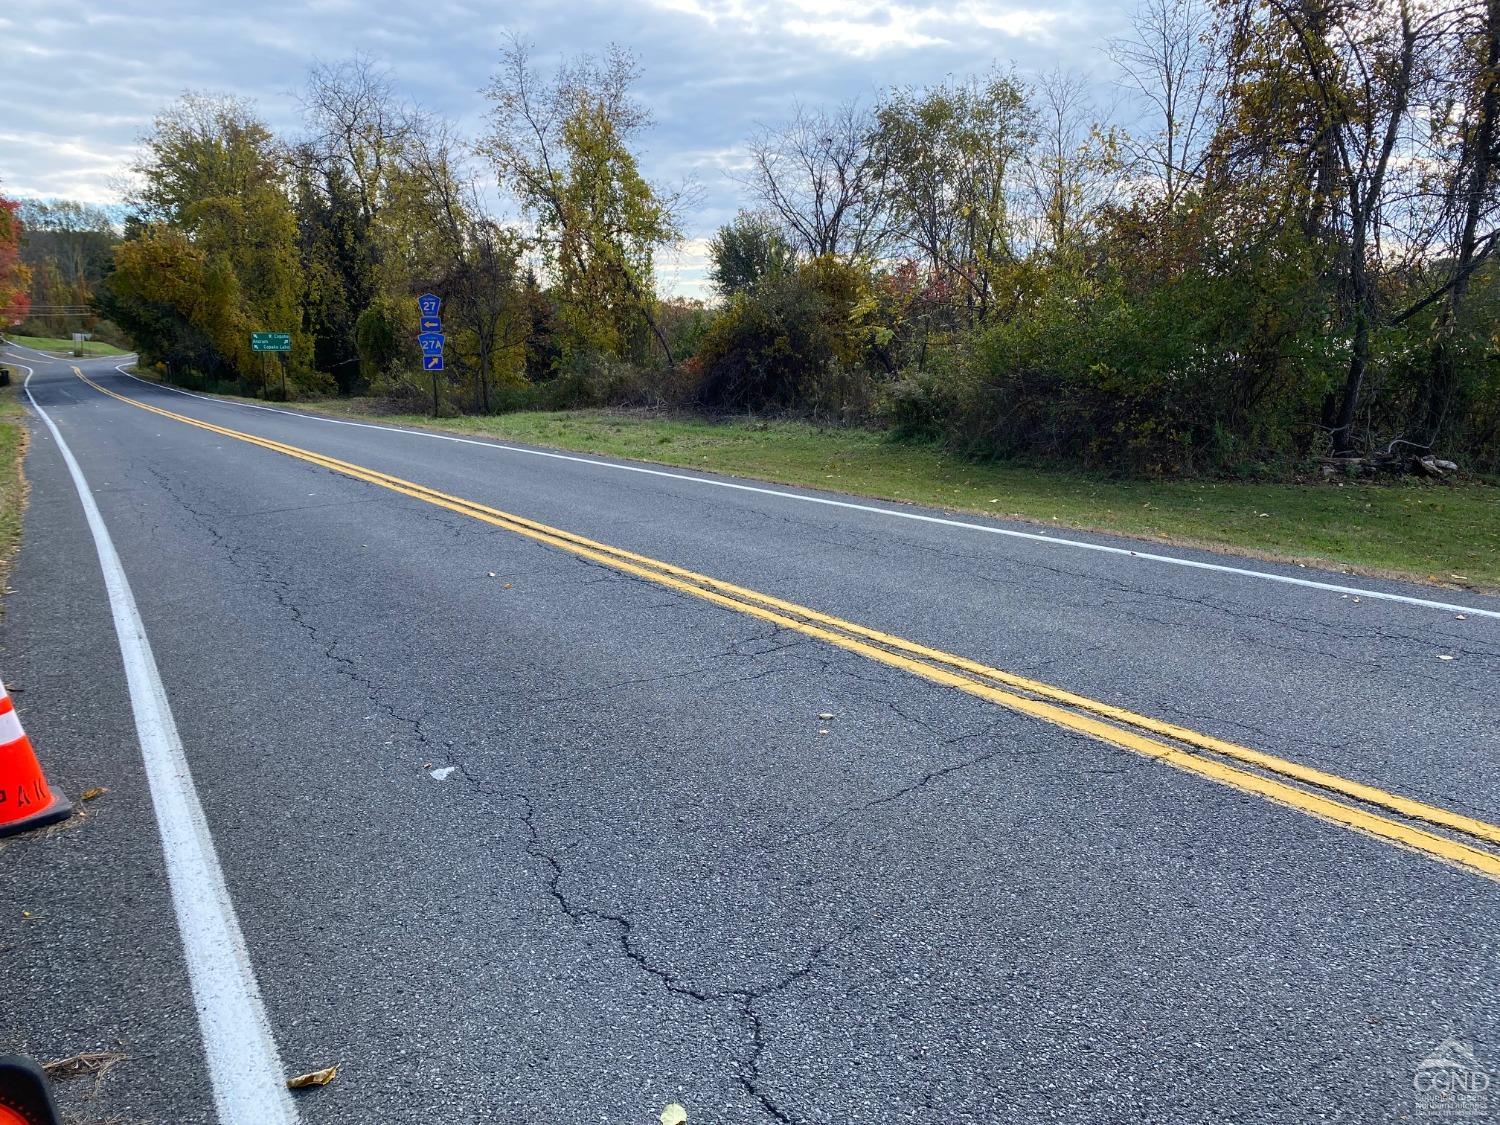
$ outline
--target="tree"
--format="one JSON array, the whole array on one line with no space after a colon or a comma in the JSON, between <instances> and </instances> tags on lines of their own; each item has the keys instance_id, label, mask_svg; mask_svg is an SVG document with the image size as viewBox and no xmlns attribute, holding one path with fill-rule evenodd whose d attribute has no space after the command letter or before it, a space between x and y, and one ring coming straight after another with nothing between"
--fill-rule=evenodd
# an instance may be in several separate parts
<instances>
[{"instance_id":1,"label":"tree","mask_svg":"<svg viewBox=\"0 0 1500 1125\"><path fill-rule=\"evenodd\" d=\"M1057 259L1080 241L1101 209L1110 202L1118 180L1117 137L1113 130L1102 130L1095 120L1083 77L1055 70L1041 77L1036 84L1036 141L1028 159L1027 176L1039 220L1038 242Z\"/></svg>"},{"instance_id":2,"label":"tree","mask_svg":"<svg viewBox=\"0 0 1500 1125\"><path fill-rule=\"evenodd\" d=\"M750 409L805 410L813 414L842 413L853 382L864 388L865 380L849 377L860 370L870 340L864 317L870 309L868 276L862 267L832 255L807 260L790 269L765 275L753 289L737 292L704 335L695 358L704 375L698 391L700 404L715 410L730 411Z\"/></svg>"},{"instance_id":3,"label":"tree","mask_svg":"<svg viewBox=\"0 0 1500 1125\"><path fill-rule=\"evenodd\" d=\"M1459 385L1459 352L1465 347L1460 335L1467 300L1476 272L1493 257L1500 242L1500 106L1500 3L1465 4L1441 61L1443 78L1440 87L1446 94L1429 112L1431 142L1423 153L1433 170L1429 186L1436 204L1439 251L1434 257L1439 264L1435 286L1392 319L1401 324L1435 303L1439 306L1428 377L1421 391L1420 432L1428 446L1436 444L1448 423Z\"/></svg>"},{"instance_id":4,"label":"tree","mask_svg":"<svg viewBox=\"0 0 1500 1125\"><path fill-rule=\"evenodd\" d=\"M173 304L179 323L191 325L198 334L190 350L206 374L231 374L254 387L267 386L264 357L251 354L249 335L252 330L290 331L293 335L292 368L300 383L315 382L307 365L310 349L301 329L302 282L295 216L285 190L287 154L248 103L231 97L189 93L158 116L134 169L142 181L134 201L148 220L144 233L155 238L158 250L172 244L166 232L180 233L200 260L207 305L164 280L158 291L147 274L120 281L134 299L156 308ZM140 259L116 251L117 268ZM198 347L204 340L213 346L209 355Z\"/></svg>"},{"instance_id":5,"label":"tree","mask_svg":"<svg viewBox=\"0 0 1500 1125\"><path fill-rule=\"evenodd\" d=\"M207 258L184 233L164 224L151 224L134 231L115 250L115 266L100 294L101 307L129 336L144 363L167 363L211 374L221 361L215 337L231 336L238 326L232 309L223 299L223 286L210 287Z\"/></svg>"},{"instance_id":6,"label":"tree","mask_svg":"<svg viewBox=\"0 0 1500 1125\"><path fill-rule=\"evenodd\" d=\"M970 78L919 91L907 88L890 91L876 111L875 149L882 178L886 184L894 229L934 275L962 286L964 305L972 321L987 317L1000 270L1016 260L1016 224L1010 207L1015 166L1031 144L1035 119L1022 87L1012 76L993 71L982 78Z\"/></svg>"},{"instance_id":7,"label":"tree","mask_svg":"<svg viewBox=\"0 0 1500 1125\"><path fill-rule=\"evenodd\" d=\"M307 148L326 175L337 170L350 185L365 224L373 223L387 196L391 171L422 127L420 116L396 98L389 72L360 53L336 64L319 64L311 68L302 98L304 116L313 134Z\"/></svg>"},{"instance_id":8,"label":"tree","mask_svg":"<svg viewBox=\"0 0 1500 1125\"><path fill-rule=\"evenodd\" d=\"M302 327L313 339L313 366L332 373L341 393L352 393L358 386L361 373L355 327L360 314L371 305L378 292L378 249L352 183L341 167L322 165L303 147L297 150L293 206L296 219L302 283Z\"/></svg>"},{"instance_id":9,"label":"tree","mask_svg":"<svg viewBox=\"0 0 1500 1125\"><path fill-rule=\"evenodd\" d=\"M709 244L710 265L709 276L719 293L727 297L752 288L762 277L786 271L795 264L795 254L776 224L763 216L741 211L733 222L721 227Z\"/></svg>"},{"instance_id":10,"label":"tree","mask_svg":"<svg viewBox=\"0 0 1500 1125\"><path fill-rule=\"evenodd\" d=\"M293 153L298 172L296 195L304 271L308 279L307 316L320 364L333 371L342 390L353 390L359 353L355 336L356 319L383 293L410 295L412 278L402 251L411 233L403 224L413 217L407 209L393 209L413 146L432 123L398 97L389 72L361 54L340 62L312 67L301 97L307 135Z\"/></svg>"},{"instance_id":11,"label":"tree","mask_svg":"<svg viewBox=\"0 0 1500 1125\"><path fill-rule=\"evenodd\" d=\"M870 145L875 123L869 111L849 101L829 111L810 110L798 104L791 120L777 127L761 127L749 144L751 171L744 181L762 210L777 217L795 248L809 257L836 255L849 260L876 255L885 238L884 177Z\"/></svg>"},{"instance_id":12,"label":"tree","mask_svg":"<svg viewBox=\"0 0 1500 1125\"><path fill-rule=\"evenodd\" d=\"M1221 113L1220 89L1223 79L1221 41L1215 34L1213 0L1145 0L1132 16L1132 36L1111 41L1110 50L1127 86L1154 116L1153 127L1142 135L1126 134L1126 147L1132 164L1159 186L1163 205L1169 210L1177 206L1184 193L1201 181L1203 165Z\"/></svg>"},{"instance_id":13,"label":"tree","mask_svg":"<svg viewBox=\"0 0 1500 1125\"><path fill-rule=\"evenodd\" d=\"M108 215L100 208L65 200L50 201L28 200L21 204L20 217L25 234L21 244L21 259L32 270L31 309L26 326L32 334L55 337L95 328L98 316L91 306L96 289L112 265L112 249L120 239Z\"/></svg>"},{"instance_id":14,"label":"tree","mask_svg":"<svg viewBox=\"0 0 1500 1125\"><path fill-rule=\"evenodd\" d=\"M454 353L473 380L475 409L485 413L492 409L491 392L494 383L521 380L525 369L525 336L530 324L519 282L519 261L525 245L519 233L485 215L476 181L462 170L463 145L446 127L433 127L411 144L402 168L399 212L423 220L411 227L420 233L408 246L412 276L445 299L446 323Z\"/></svg>"},{"instance_id":15,"label":"tree","mask_svg":"<svg viewBox=\"0 0 1500 1125\"><path fill-rule=\"evenodd\" d=\"M242 196L258 188L279 185L284 179L285 159L276 138L247 101L227 95L189 91L159 115L132 170L142 181L130 201L145 218L190 230L194 227L193 210L200 202L209 199Z\"/></svg>"},{"instance_id":16,"label":"tree","mask_svg":"<svg viewBox=\"0 0 1500 1125\"><path fill-rule=\"evenodd\" d=\"M643 321L661 347L669 368L675 364L670 342L656 317L652 272L654 251L677 240L676 198L657 190L641 176L629 142L650 123L649 113L630 96L639 72L633 55L614 46L601 59L585 55L563 64L550 82L544 83L531 66L528 46L513 37L503 49L500 66L485 92L491 104L488 131L478 149L493 162L500 184L512 191L535 222L538 245L557 282L563 320L576 347L622 355L636 326Z\"/></svg>"},{"instance_id":17,"label":"tree","mask_svg":"<svg viewBox=\"0 0 1500 1125\"><path fill-rule=\"evenodd\" d=\"M103 208L68 200L27 200L21 206L20 216L26 231L22 249L23 255L31 265L47 259L54 264L65 284L92 290L108 270L114 245L120 239L114 224Z\"/></svg>"},{"instance_id":18,"label":"tree","mask_svg":"<svg viewBox=\"0 0 1500 1125\"><path fill-rule=\"evenodd\" d=\"M20 205L14 201L0 197L0 327L18 323L26 318L30 307L29 295L30 270L20 259L21 222L19 218Z\"/></svg>"},{"instance_id":19,"label":"tree","mask_svg":"<svg viewBox=\"0 0 1500 1125\"><path fill-rule=\"evenodd\" d=\"M1302 150L1310 155L1314 211L1323 213L1339 249L1332 259L1350 347L1343 385L1328 419L1331 440L1337 453L1355 448L1354 424L1371 358L1372 334L1382 321L1380 276L1383 252L1411 244L1415 228L1408 223L1417 213L1408 203L1420 174L1410 149L1412 113L1433 73L1432 54L1452 25L1454 10L1445 6L1422 7L1419 0L1361 0L1335 8L1324 0L1268 0L1264 20L1248 23L1250 50L1244 52L1248 91L1275 96L1279 89L1269 81L1254 83L1258 69L1273 78L1282 66L1290 66L1293 81L1280 86L1303 100L1313 142Z\"/></svg>"}]
</instances>

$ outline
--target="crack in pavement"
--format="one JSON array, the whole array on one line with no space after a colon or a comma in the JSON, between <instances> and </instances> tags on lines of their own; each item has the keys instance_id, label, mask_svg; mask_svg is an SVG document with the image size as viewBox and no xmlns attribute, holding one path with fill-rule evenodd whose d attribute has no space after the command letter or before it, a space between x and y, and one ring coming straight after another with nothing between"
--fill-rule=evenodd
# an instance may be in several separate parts
<instances>
[{"instance_id":1,"label":"crack in pavement","mask_svg":"<svg viewBox=\"0 0 1500 1125\"><path fill-rule=\"evenodd\" d=\"M508 802L516 806L516 817L525 832L524 852L542 868L542 887L559 912L580 930L587 931L592 922L612 933L614 948L622 958L656 982L669 994L703 1006L726 1005L747 1030L749 1043L735 1079L771 1119L789 1125L800 1125L800 1120L784 1108L767 1089L761 1062L768 1045L765 1023L757 1004L801 981L819 969L829 951L858 932L856 926L820 943L797 965L770 982L708 991L694 985L668 966L656 962L640 944L637 924L627 915L584 903L566 889L565 855L581 841L547 847L538 819L536 800L526 791L507 791L492 785L457 757L449 757L476 794L494 804Z\"/></svg>"},{"instance_id":2,"label":"crack in pavement","mask_svg":"<svg viewBox=\"0 0 1500 1125\"><path fill-rule=\"evenodd\" d=\"M178 484L154 466L147 466L166 493L191 516L212 537L212 546L221 550L232 566L248 574L275 599L276 604L302 632L313 647L331 667L333 672L357 686L369 702L394 724L405 729L413 742L428 752L440 746L426 731L422 714L407 715L385 699L385 692L368 676L363 673L354 659L337 652L342 639L338 635L324 636L331 631L307 617L307 610L337 604L337 600L309 605L296 597L291 577L278 572L269 554L248 544L232 540L218 525L219 519L236 518L221 512L210 512L190 501ZM445 743L444 752L451 751L452 743Z\"/></svg>"},{"instance_id":3,"label":"crack in pavement","mask_svg":"<svg viewBox=\"0 0 1500 1125\"><path fill-rule=\"evenodd\" d=\"M781 850L825 833L837 826L873 809L893 803L958 773L1010 753L1014 748L1008 745L998 747L982 753L923 772L916 780L863 802L846 808L810 828L783 839L768 850ZM1000 719L981 730L967 733L947 740L944 745L949 746L991 734L1008 720Z\"/></svg>"},{"instance_id":4,"label":"crack in pavement","mask_svg":"<svg viewBox=\"0 0 1500 1125\"><path fill-rule=\"evenodd\" d=\"M767 1043L765 1023L757 1004L814 973L831 947L852 935L853 929L819 945L800 963L775 980L760 984L706 992L680 977L671 967L656 963L642 947L631 917L577 901L565 888L564 858L576 840L558 849L545 846L533 797L525 792L503 793L480 778L451 740L443 740L443 755L480 796L514 802L526 834L525 853L542 867L542 887L560 911L576 926L601 925L612 931L618 953L671 994L701 1005L727 1005L747 1030L749 1043L735 1079L773 1121L797 1125L798 1119L786 1111L767 1088L761 1065ZM416 744L428 750L439 745L425 730L422 715L406 715L385 699L383 690L362 671L357 660L338 651L342 639L307 617L289 577L277 570L267 553L231 539L219 526L221 515L191 502L175 482L152 467L161 487L205 530L232 565L252 575L337 673L359 687L373 705L409 731ZM681 678L722 667L724 660L754 661L810 644L810 640L776 625L757 625L749 634L738 638L700 667L661 676L638 678L591 690L608 690L632 684ZM780 669L758 671L755 678Z\"/></svg>"}]
</instances>

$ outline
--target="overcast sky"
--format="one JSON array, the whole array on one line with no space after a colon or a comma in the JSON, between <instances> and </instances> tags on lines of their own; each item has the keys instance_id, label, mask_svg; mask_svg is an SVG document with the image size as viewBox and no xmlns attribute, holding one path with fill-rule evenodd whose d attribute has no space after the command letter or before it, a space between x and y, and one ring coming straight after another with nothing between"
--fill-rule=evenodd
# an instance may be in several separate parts
<instances>
[{"instance_id":1,"label":"overcast sky","mask_svg":"<svg viewBox=\"0 0 1500 1125\"><path fill-rule=\"evenodd\" d=\"M534 42L540 63L617 42L636 51L645 69L639 93L657 117L641 160L648 177L670 185L691 176L701 187L701 201L687 219L690 240L676 262L658 263L664 289L695 294L701 289L702 241L743 202L732 174L754 125L786 118L797 101L816 106L854 97L870 101L889 84L924 85L1000 63L1028 76L1059 66L1088 74L1106 114L1118 96L1103 45L1124 29L1128 8L1105 0L960 0L944 3L843 0L588 0L579 4L536 0L306 0L260 3L117 0L4 0L0 18L0 189L9 196L63 197L99 203L118 202L126 164L156 111L186 89L225 91L253 98L274 128L292 135L298 127L297 92L309 63L365 52L390 67L399 86L427 108L457 120L470 137L481 129L484 86L504 34L511 30Z\"/></svg>"}]
</instances>

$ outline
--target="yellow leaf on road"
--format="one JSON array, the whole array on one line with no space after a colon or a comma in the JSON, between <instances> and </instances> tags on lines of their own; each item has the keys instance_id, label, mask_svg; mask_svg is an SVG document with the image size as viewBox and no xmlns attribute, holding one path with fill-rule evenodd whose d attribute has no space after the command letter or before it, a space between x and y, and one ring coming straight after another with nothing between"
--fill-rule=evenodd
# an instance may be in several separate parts
<instances>
[{"instance_id":1,"label":"yellow leaf on road","mask_svg":"<svg viewBox=\"0 0 1500 1125\"><path fill-rule=\"evenodd\" d=\"M330 1083L337 1075L339 1066L336 1064L330 1067L300 1075L287 1080L287 1088L292 1089L297 1089L315 1086L324 1086Z\"/></svg>"},{"instance_id":2,"label":"yellow leaf on road","mask_svg":"<svg viewBox=\"0 0 1500 1125\"><path fill-rule=\"evenodd\" d=\"M686 1125L688 1118L685 1109L677 1103L672 1103L665 1107L660 1116L661 1125Z\"/></svg>"}]
</instances>

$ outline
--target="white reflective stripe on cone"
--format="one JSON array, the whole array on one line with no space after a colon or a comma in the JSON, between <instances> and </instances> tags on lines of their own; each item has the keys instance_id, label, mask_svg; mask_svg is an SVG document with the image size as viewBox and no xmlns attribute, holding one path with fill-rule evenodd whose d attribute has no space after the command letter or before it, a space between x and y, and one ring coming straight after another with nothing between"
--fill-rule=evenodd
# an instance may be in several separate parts
<instances>
[{"instance_id":1,"label":"white reflective stripe on cone","mask_svg":"<svg viewBox=\"0 0 1500 1125\"><path fill-rule=\"evenodd\" d=\"M25 737L23 729L16 713L12 710L0 715L0 748Z\"/></svg>"}]
</instances>

